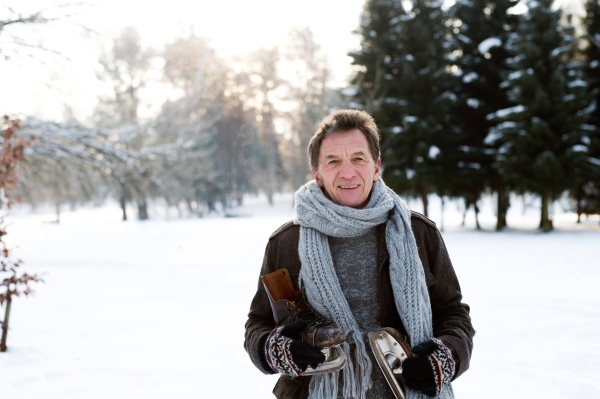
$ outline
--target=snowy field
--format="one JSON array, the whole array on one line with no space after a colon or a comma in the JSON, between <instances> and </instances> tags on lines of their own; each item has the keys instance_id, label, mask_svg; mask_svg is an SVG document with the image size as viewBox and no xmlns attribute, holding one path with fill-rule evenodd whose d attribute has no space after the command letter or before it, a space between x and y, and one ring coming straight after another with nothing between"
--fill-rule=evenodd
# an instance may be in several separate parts
<instances>
[{"instance_id":1,"label":"snowy field","mask_svg":"<svg viewBox=\"0 0 600 399\"><path fill-rule=\"evenodd\" d=\"M42 274L46 284L34 284L35 298L17 298L13 303L8 340L9 352L0 353L0 399L124 398L268 398L277 377L263 375L253 367L243 348L244 321L256 286L264 248L271 232L293 217L290 195L281 195L272 209L260 199L247 199L245 207L233 211L241 217L229 218L180 219L154 208L150 222L121 221L118 207L89 208L61 214L61 224L47 223L55 218L52 214L28 214L22 211L6 219L11 224L7 241L24 262L23 271ZM481 226L488 231L475 232L472 212L464 228L459 226L463 217L457 203L446 203L443 235L455 267L477 331L471 369L454 383L457 399L532 398L600 398L600 256L600 227L596 218L575 226L574 216L554 206L556 231L546 235L535 231L539 212L534 204L525 208L515 200L507 218L511 229L501 233L490 232L495 222L490 202L482 204ZM440 202L433 198L430 216L441 226ZM411 201L411 207L418 211L421 204Z\"/></svg>"}]
</instances>

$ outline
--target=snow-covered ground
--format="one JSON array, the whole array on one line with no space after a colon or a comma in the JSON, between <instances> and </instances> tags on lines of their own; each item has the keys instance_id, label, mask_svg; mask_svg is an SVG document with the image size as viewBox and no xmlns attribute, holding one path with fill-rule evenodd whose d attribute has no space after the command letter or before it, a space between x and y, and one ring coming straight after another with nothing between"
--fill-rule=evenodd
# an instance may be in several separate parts
<instances>
[{"instance_id":1,"label":"snow-covered ground","mask_svg":"<svg viewBox=\"0 0 600 399\"><path fill-rule=\"evenodd\" d=\"M277 377L261 375L252 365L243 348L244 321L256 286L264 248L271 232L292 217L291 195L280 195L274 208L267 207L261 199L248 198L244 207L233 212L242 217L191 219L166 218L164 210L154 210L154 220L121 222L118 207L89 208L61 214L61 224L47 223L54 215L19 213L10 217L8 243L25 262L23 270L44 275L45 284L33 284L37 292L34 298L17 298L13 303L8 341L9 351L0 355L0 399L189 398L268 398ZM502 233L473 231L474 219L469 213L465 229L460 227L462 216L459 205L448 201L444 218L444 236L477 331L471 369L454 383L457 398L600 398L600 296L597 291L600 284L600 227L597 219L574 225L574 216L555 206L555 231L546 235L533 230L539 221L537 207L524 208L515 200L507 218L512 229ZM484 201L480 220L483 228L491 230L495 224L491 201ZM441 226L440 201L432 197L430 215ZM410 202L411 207L419 211L419 202Z\"/></svg>"}]
</instances>

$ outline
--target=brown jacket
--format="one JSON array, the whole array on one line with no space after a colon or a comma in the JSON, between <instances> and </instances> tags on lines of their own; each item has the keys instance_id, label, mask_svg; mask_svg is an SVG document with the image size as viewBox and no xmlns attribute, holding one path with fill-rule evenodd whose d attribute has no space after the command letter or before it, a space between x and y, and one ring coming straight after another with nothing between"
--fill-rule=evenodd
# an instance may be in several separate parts
<instances>
[{"instance_id":1,"label":"brown jacket","mask_svg":"<svg viewBox=\"0 0 600 399\"><path fill-rule=\"evenodd\" d=\"M473 343L474 332L469 314L469 306L461 302L462 296L459 284L442 238L434 222L419 213L412 212L411 223L419 254L424 270L430 297L433 319L433 334L450 344L458 358L457 377L468 369ZM272 234L267 245L260 274L262 276L284 267L289 270L295 289L298 289L298 280L301 264L298 252L299 226L289 222L282 226ZM265 374L275 374L262 363L259 354L259 341L275 327L272 312L264 286L259 277L257 291L252 301L246 326L244 346L255 366ZM385 224L377 225L378 243L377 253L379 298L382 315L382 325L396 328L402 332L406 331L395 306L389 271L389 255L386 247L385 234ZM298 377L294 379L282 375L275 387L273 393L277 398L296 399L303 399L307 397L310 377Z\"/></svg>"}]
</instances>

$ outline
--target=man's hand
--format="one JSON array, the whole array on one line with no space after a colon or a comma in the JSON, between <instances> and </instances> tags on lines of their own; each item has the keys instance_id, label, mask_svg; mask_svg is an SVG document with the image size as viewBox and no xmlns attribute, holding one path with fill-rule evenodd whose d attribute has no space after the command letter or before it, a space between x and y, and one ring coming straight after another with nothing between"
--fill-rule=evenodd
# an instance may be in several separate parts
<instances>
[{"instance_id":1,"label":"man's hand","mask_svg":"<svg viewBox=\"0 0 600 399\"><path fill-rule=\"evenodd\" d=\"M419 356L418 358L408 359L403 362L403 370L402 374L405 379L406 386L412 389L422 392L431 397L437 396L441 393L443 385L449 383L454 375L456 368L456 364L449 346L439 339L434 338L412 347L411 352L415 355Z\"/></svg>"},{"instance_id":2,"label":"man's hand","mask_svg":"<svg viewBox=\"0 0 600 399\"><path fill-rule=\"evenodd\" d=\"M267 338L265 342L265 350L266 359L270 367L276 372L294 377L305 371L309 365L315 369L319 363L325 362L325 355L319 350L301 342L299 339L301 332L306 328L307 324L305 320L299 319L294 322L284 326L275 328Z\"/></svg>"}]
</instances>

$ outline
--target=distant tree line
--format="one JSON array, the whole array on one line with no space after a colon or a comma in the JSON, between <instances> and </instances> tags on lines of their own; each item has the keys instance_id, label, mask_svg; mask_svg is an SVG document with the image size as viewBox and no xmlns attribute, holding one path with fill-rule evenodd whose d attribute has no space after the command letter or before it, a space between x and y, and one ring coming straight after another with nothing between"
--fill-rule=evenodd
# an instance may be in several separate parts
<instances>
[{"instance_id":1,"label":"distant tree line","mask_svg":"<svg viewBox=\"0 0 600 399\"><path fill-rule=\"evenodd\" d=\"M552 7L553 0L530 0L525 3L528 11L517 15L509 13L519 0L458 0L448 9L442 8L442 1L418 0L367 0L358 31L361 37L361 49L350 54L358 70L346 92L352 97L352 106L372 112L381 130L383 175L387 184L405 195L422 198L426 215L428 194L435 193L441 197L463 198L467 208L473 206L477 214L477 202L485 192L493 193L497 199L497 230L505 227L510 193L530 193L541 197L540 228L547 232L553 228L548 204L566 193L571 199L577 214L600 214L600 1L585 0L586 15L581 20L579 34L574 27L572 17Z\"/></svg>"},{"instance_id":2,"label":"distant tree line","mask_svg":"<svg viewBox=\"0 0 600 399\"><path fill-rule=\"evenodd\" d=\"M306 181L310 174L305 148L318 123L340 100L338 92L330 88L330 75L326 58L308 27L294 29L280 47L262 49L233 58L222 58L205 39L191 32L175 39L159 50L143 47L141 37L135 28L125 28L100 57L97 75L105 90L94 113L93 122L82 123L67 112L64 123L25 118L21 123L21 136L37 139L32 147L27 149L20 167L23 177L15 192L31 204L54 203L58 219L62 206L114 198L121 204L123 220L128 218L128 205L135 205L139 219L148 219L148 205L151 200L161 200L185 213L199 215L219 209L226 212L233 206L242 204L244 194L265 193L272 204L274 192L294 189ZM145 92L158 87L164 93L162 105L154 117L140 117L140 111L149 106Z\"/></svg>"}]
</instances>

